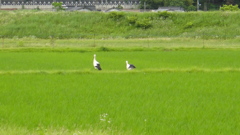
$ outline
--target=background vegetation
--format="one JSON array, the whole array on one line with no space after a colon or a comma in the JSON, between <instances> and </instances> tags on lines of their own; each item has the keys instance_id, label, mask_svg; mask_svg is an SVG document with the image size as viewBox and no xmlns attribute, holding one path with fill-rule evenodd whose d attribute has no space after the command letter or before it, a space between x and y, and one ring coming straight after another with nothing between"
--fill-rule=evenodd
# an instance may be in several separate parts
<instances>
[{"instance_id":1,"label":"background vegetation","mask_svg":"<svg viewBox=\"0 0 240 135\"><path fill-rule=\"evenodd\" d=\"M196 11L197 9L197 3L199 6L199 10L209 11L218 10L220 9L218 8L225 4L226 5L238 5L240 4L240 0L139 0L141 1L140 6L140 8L153 9L157 9L160 7L180 7L184 9L186 11ZM145 6L144 4L145 2Z\"/></svg>"},{"instance_id":2,"label":"background vegetation","mask_svg":"<svg viewBox=\"0 0 240 135\"><path fill-rule=\"evenodd\" d=\"M98 39L107 38L136 38L159 37L180 37L203 38L219 39L234 38L239 38L240 28L240 21L238 21L240 17L239 12L204 12L172 13L168 12L152 13L135 13L115 12L107 13L93 12L89 13L77 12L55 12L37 11L33 13L32 11L28 12L24 11L8 12L1 11L0 26L0 37L11 38L33 37L47 39L52 37L61 39L72 38L100 38Z\"/></svg>"}]
</instances>

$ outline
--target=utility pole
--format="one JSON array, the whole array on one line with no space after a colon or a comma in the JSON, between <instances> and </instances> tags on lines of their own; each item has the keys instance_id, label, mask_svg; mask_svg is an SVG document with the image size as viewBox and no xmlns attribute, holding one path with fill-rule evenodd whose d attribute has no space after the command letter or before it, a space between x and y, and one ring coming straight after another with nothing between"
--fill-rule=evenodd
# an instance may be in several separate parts
<instances>
[{"instance_id":1,"label":"utility pole","mask_svg":"<svg viewBox=\"0 0 240 135\"><path fill-rule=\"evenodd\" d=\"M146 2L144 0L144 12L146 12Z\"/></svg>"},{"instance_id":2,"label":"utility pole","mask_svg":"<svg viewBox=\"0 0 240 135\"><path fill-rule=\"evenodd\" d=\"M197 0L197 11L199 11L199 0Z\"/></svg>"},{"instance_id":3,"label":"utility pole","mask_svg":"<svg viewBox=\"0 0 240 135\"><path fill-rule=\"evenodd\" d=\"M2 6L1 0L0 1L0 10L1 8L1 4Z\"/></svg>"},{"instance_id":4,"label":"utility pole","mask_svg":"<svg viewBox=\"0 0 240 135\"><path fill-rule=\"evenodd\" d=\"M204 11L207 11L208 10L207 6L207 2L204 2Z\"/></svg>"},{"instance_id":5,"label":"utility pole","mask_svg":"<svg viewBox=\"0 0 240 135\"><path fill-rule=\"evenodd\" d=\"M199 6L201 6L201 3L200 5L199 0L197 0L197 11L199 11Z\"/></svg>"}]
</instances>

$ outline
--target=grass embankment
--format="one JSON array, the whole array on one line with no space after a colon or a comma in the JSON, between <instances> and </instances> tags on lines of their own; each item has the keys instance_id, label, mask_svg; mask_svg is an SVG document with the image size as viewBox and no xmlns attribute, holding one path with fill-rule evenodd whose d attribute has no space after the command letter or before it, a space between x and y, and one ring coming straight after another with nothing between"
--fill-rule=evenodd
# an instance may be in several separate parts
<instances>
[{"instance_id":1,"label":"grass embankment","mask_svg":"<svg viewBox=\"0 0 240 135\"><path fill-rule=\"evenodd\" d=\"M170 37L182 37L205 38L205 39L210 38L218 39L239 38L240 26L239 28L240 22L239 20L240 16L239 12L201 12L173 13L168 13L164 14L160 13L127 13L123 12L113 13L92 12L88 13L78 12L53 12L41 11L37 12L15 11L11 12L1 11L0 14L0 35L8 38L17 37L21 38L25 37L48 38L52 37L57 38L100 38L125 38Z\"/></svg>"}]
</instances>

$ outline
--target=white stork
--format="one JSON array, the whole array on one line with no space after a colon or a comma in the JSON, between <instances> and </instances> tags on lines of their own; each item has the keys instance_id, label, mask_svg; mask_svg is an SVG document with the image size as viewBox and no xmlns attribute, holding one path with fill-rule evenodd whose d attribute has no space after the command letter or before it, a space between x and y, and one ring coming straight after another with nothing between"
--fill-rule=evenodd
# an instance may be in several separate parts
<instances>
[{"instance_id":1,"label":"white stork","mask_svg":"<svg viewBox=\"0 0 240 135\"><path fill-rule=\"evenodd\" d=\"M96 54L94 54L93 65L95 69L102 70L100 66L100 64L96 59Z\"/></svg>"},{"instance_id":2,"label":"white stork","mask_svg":"<svg viewBox=\"0 0 240 135\"><path fill-rule=\"evenodd\" d=\"M135 68L136 68L133 64L129 64L127 60L126 62L126 66L127 70L131 70Z\"/></svg>"}]
</instances>

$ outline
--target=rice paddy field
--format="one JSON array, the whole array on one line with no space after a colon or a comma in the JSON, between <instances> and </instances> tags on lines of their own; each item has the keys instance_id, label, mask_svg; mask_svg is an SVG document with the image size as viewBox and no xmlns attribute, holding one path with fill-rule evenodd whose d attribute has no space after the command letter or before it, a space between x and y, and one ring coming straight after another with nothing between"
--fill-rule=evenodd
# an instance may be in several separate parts
<instances>
[{"instance_id":1,"label":"rice paddy field","mask_svg":"<svg viewBox=\"0 0 240 135\"><path fill-rule=\"evenodd\" d=\"M68 48L64 47L68 43L70 44L75 42L58 41L54 41L54 45L44 46L51 41L41 40L36 43L43 43L36 46L28 43L31 41L16 41L6 38L0 52L0 134L17 135L41 135L45 134L54 135L88 135L92 134L97 135L163 135L174 134L178 135L199 134L219 134L236 135L240 134L240 82L240 50L236 41L232 41L231 43L217 46L218 42L213 42L212 46L209 40L204 43L200 40L178 41L174 43L166 41L168 43L162 42L165 46L154 46L154 40L135 40L133 46L125 46L129 41L126 44L122 43L120 47L112 44L102 44L92 45L93 40L84 42L92 42L87 46L83 46L77 47L73 44ZM101 63L102 71L95 70L92 65L93 54L97 54L97 60ZM137 67L135 70L127 71L125 63L126 59ZM189 47L183 46L195 42L200 43ZM144 42L146 46L141 46ZM173 46L166 45L167 43Z\"/></svg>"}]
</instances>

